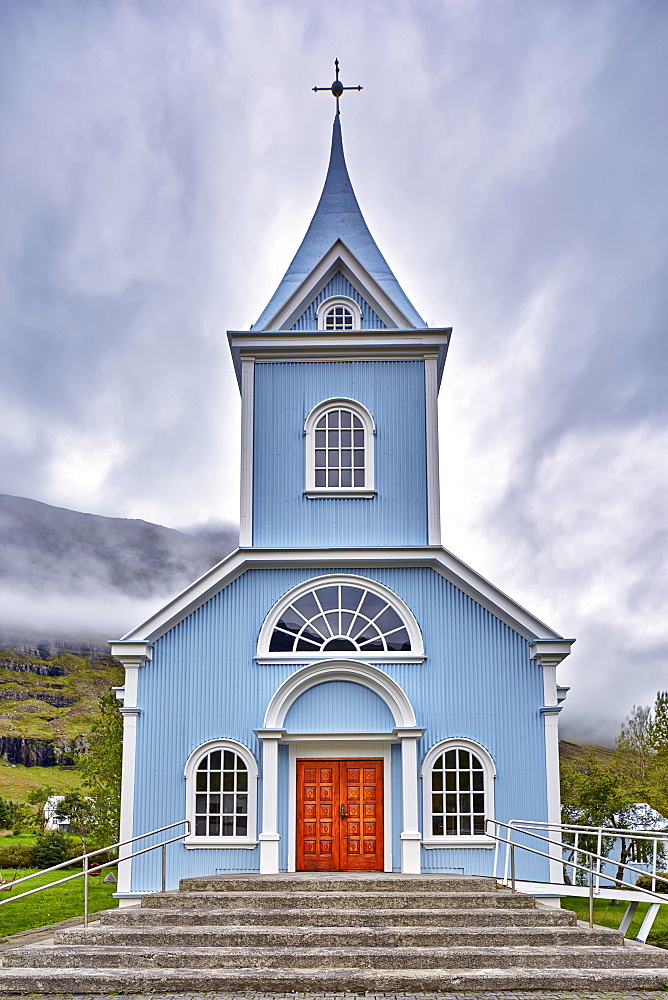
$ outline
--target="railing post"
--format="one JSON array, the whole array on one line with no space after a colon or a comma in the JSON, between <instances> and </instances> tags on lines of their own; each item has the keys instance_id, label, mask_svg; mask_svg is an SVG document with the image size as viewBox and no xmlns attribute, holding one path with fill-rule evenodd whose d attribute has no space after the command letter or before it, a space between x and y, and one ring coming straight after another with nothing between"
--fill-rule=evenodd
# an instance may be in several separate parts
<instances>
[{"instance_id":1,"label":"railing post","mask_svg":"<svg viewBox=\"0 0 668 1000\"><path fill-rule=\"evenodd\" d=\"M87 854L83 859L84 897L84 920L83 925L85 930L88 926L88 901L89 879L89 859Z\"/></svg>"},{"instance_id":2,"label":"railing post","mask_svg":"<svg viewBox=\"0 0 668 1000\"><path fill-rule=\"evenodd\" d=\"M651 889L654 893L656 890L656 875L657 865L658 843L656 837L653 842L653 851L652 870L652 874Z\"/></svg>"},{"instance_id":3,"label":"railing post","mask_svg":"<svg viewBox=\"0 0 668 1000\"><path fill-rule=\"evenodd\" d=\"M511 842L510 849L510 856L511 878L511 889L514 893L516 890L515 865L515 844Z\"/></svg>"},{"instance_id":4,"label":"railing post","mask_svg":"<svg viewBox=\"0 0 668 1000\"><path fill-rule=\"evenodd\" d=\"M597 882L596 887L597 891L600 891L601 864L602 850L602 828L599 826L598 832L596 852L598 856L596 860L597 874Z\"/></svg>"},{"instance_id":5,"label":"railing post","mask_svg":"<svg viewBox=\"0 0 668 1000\"><path fill-rule=\"evenodd\" d=\"M164 894L166 891L166 849L167 845L163 843L161 851L161 890Z\"/></svg>"},{"instance_id":6,"label":"railing post","mask_svg":"<svg viewBox=\"0 0 668 1000\"><path fill-rule=\"evenodd\" d=\"M594 897L594 879L593 875L594 869L594 860L590 858L589 877L589 928L593 930L593 919Z\"/></svg>"}]
</instances>

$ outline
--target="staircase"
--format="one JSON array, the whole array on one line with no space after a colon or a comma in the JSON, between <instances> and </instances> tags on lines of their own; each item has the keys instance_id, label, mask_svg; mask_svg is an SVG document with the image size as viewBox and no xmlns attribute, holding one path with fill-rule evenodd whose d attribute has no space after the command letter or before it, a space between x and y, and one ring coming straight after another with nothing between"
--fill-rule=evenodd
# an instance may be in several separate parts
<instances>
[{"instance_id":1,"label":"staircase","mask_svg":"<svg viewBox=\"0 0 668 1000\"><path fill-rule=\"evenodd\" d=\"M145 895L138 907L107 911L89 929L71 928L58 932L54 940L4 952L0 974L0 993L173 992L237 991L404 992L464 990L623 989L656 988L668 983L668 951L625 941L618 931L577 925L574 913L542 907L530 896L510 893L490 878L361 874L301 874L277 876L223 876L183 880L180 891Z\"/></svg>"}]
</instances>

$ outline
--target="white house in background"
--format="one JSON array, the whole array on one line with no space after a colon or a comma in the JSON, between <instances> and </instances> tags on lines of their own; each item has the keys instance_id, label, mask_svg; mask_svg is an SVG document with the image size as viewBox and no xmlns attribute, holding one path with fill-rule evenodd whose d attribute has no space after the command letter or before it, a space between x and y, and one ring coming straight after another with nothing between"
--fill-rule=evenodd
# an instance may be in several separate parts
<instances>
[{"instance_id":1,"label":"white house in background","mask_svg":"<svg viewBox=\"0 0 668 1000\"><path fill-rule=\"evenodd\" d=\"M60 819L56 816L56 813L60 802L64 800L65 796L61 795L52 795L46 801L43 808L43 812L45 820L44 830L61 830L64 832L69 832L69 818L67 817Z\"/></svg>"}]
</instances>

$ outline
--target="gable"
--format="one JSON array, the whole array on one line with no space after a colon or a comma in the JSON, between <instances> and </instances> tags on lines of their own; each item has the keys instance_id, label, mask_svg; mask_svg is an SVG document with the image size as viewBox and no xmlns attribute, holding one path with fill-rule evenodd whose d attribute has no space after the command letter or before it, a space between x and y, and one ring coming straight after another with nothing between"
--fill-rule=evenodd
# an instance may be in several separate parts
<instances>
[{"instance_id":1,"label":"gable","mask_svg":"<svg viewBox=\"0 0 668 1000\"><path fill-rule=\"evenodd\" d=\"M346 296L356 301L361 310L361 329L387 329L386 325L359 292L351 283L341 271L338 271L315 297L291 327L291 331L312 330L317 330L317 308L325 299L338 295Z\"/></svg>"}]
</instances>

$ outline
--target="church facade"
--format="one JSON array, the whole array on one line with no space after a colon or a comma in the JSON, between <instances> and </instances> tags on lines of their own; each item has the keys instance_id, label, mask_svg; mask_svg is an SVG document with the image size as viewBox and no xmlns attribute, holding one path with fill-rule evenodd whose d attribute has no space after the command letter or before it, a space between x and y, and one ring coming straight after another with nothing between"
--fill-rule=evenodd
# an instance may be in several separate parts
<instances>
[{"instance_id":1,"label":"church facade","mask_svg":"<svg viewBox=\"0 0 668 1000\"><path fill-rule=\"evenodd\" d=\"M559 821L557 668L573 641L562 638L441 546L437 398L452 330L428 328L399 285L366 226L348 177L337 112L325 185L310 227L281 284L253 328L227 335L243 401L240 547L137 629L110 645L125 669L121 840L188 818L189 835L168 849L168 886L184 877L232 872L379 871L490 874L496 842L489 836L489 820ZM122 901L160 887L160 851L122 862L117 892ZM523 878L547 879L550 866L544 859L524 855Z\"/></svg>"}]
</instances>

